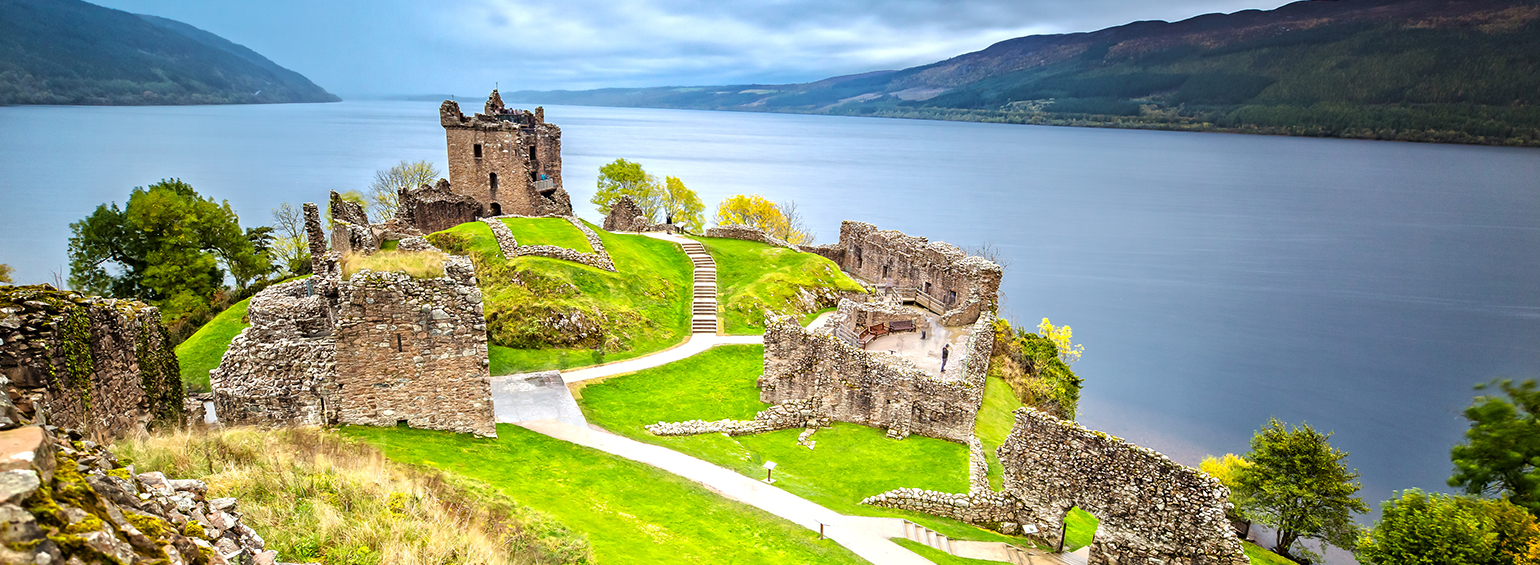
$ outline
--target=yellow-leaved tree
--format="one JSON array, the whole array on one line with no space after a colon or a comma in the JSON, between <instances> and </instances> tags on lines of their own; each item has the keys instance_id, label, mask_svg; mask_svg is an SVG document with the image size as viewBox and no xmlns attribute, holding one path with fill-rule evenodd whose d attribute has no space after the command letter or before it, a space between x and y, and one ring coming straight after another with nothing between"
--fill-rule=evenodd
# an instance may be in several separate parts
<instances>
[{"instance_id":1,"label":"yellow-leaved tree","mask_svg":"<svg viewBox=\"0 0 1540 565\"><path fill-rule=\"evenodd\" d=\"M1038 326L1039 334L1048 339L1056 346L1060 359L1067 365L1079 360L1083 351L1083 346L1072 344L1072 330L1070 326L1054 326L1048 318L1044 318Z\"/></svg>"},{"instance_id":2,"label":"yellow-leaved tree","mask_svg":"<svg viewBox=\"0 0 1540 565\"><path fill-rule=\"evenodd\" d=\"M685 186L680 178L672 176L666 176L662 197L662 205L667 218L673 223L692 233L701 233L703 228L703 204L696 193Z\"/></svg>"},{"instance_id":3,"label":"yellow-leaved tree","mask_svg":"<svg viewBox=\"0 0 1540 565\"><path fill-rule=\"evenodd\" d=\"M740 225L758 228L770 235L792 244L804 244L813 242L813 234L802 225L800 217L793 202L780 205L759 195L737 195L726 198L719 205L713 221L719 226Z\"/></svg>"}]
</instances>

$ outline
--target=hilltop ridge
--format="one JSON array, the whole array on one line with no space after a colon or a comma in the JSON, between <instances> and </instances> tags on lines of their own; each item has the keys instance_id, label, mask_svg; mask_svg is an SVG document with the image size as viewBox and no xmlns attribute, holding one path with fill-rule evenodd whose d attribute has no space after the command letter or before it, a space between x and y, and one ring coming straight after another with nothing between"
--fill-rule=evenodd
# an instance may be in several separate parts
<instances>
[{"instance_id":1,"label":"hilltop ridge","mask_svg":"<svg viewBox=\"0 0 1540 565\"><path fill-rule=\"evenodd\" d=\"M1176 22L1142 21L1091 32L1028 36L1001 41L981 50L913 68L841 76L803 84L648 88L512 93L509 98L547 103L833 114L1062 125L1127 127L1540 146L1540 2L1529 0L1305 0L1269 10L1204 15Z\"/></svg>"},{"instance_id":2,"label":"hilltop ridge","mask_svg":"<svg viewBox=\"0 0 1540 565\"><path fill-rule=\"evenodd\" d=\"M0 0L0 104L151 105L316 102L334 102L340 99L297 72L285 68L244 46L184 23L154 16L137 15L76 0Z\"/></svg>"}]
</instances>

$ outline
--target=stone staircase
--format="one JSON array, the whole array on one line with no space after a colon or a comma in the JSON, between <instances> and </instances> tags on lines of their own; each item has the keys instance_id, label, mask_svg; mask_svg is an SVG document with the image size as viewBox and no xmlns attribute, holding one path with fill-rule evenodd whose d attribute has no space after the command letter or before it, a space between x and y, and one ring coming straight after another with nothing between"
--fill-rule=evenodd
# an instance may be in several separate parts
<instances>
[{"instance_id":1,"label":"stone staircase","mask_svg":"<svg viewBox=\"0 0 1540 565\"><path fill-rule=\"evenodd\" d=\"M716 264L701 243L693 241L680 243L684 251L694 265L694 273L691 330L692 334L717 334L720 328L718 318Z\"/></svg>"},{"instance_id":2,"label":"stone staircase","mask_svg":"<svg viewBox=\"0 0 1540 565\"><path fill-rule=\"evenodd\" d=\"M1009 563L1015 565L1086 565L1083 556L1068 554L1055 554L1033 549L1028 549L1005 543L955 540L907 520L903 520L904 537L948 554L964 558Z\"/></svg>"}]
</instances>

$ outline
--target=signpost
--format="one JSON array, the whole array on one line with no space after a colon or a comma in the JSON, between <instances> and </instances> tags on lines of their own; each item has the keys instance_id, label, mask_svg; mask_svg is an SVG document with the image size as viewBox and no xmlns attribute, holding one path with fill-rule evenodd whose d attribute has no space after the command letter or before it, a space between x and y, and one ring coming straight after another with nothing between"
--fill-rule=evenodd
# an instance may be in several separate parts
<instances>
[{"instance_id":1,"label":"signpost","mask_svg":"<svg viewBox=\"0 0 1540 565\"><path fill-rule=\"evenodd\" d=\"M772 484L776 481L772 477L772 471L776 468L777 464L771 461L766 461L762 466L767 472L767 476L762 482L768 484Z\"/></svg>"}]
</instances>

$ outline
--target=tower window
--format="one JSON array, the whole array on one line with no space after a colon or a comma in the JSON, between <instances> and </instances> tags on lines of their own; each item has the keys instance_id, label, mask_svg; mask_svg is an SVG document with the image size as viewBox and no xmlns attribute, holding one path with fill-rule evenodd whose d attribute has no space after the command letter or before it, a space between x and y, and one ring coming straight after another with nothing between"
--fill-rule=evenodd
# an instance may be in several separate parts
<instances>
[{"instance_id":1,"label":"tower window","mask_svg":"<svg viewBox=\"0 0 1540 565\"><path fill-rule=\"evenodd\" d=\"M474 158L482 158L483 154L482 149L482 144L474 144Z\"/></svg>"},{"instance_id":2,"label":"tower window","mask_svg":"<svg viewBox=\"0 0 1540 565\"><path fill-rule=\"evenodd\" d=\"M491 193L495 198L498 188L498 179L497 174L494 172L489 174L489 185Z\"/></svg>"}]
</instances>

